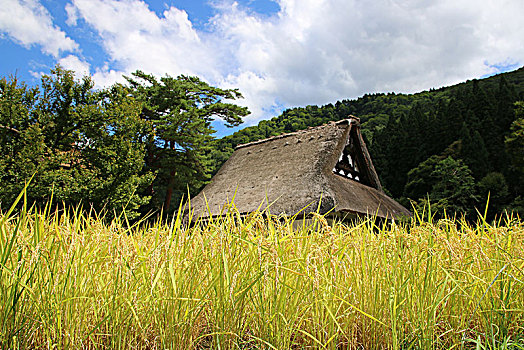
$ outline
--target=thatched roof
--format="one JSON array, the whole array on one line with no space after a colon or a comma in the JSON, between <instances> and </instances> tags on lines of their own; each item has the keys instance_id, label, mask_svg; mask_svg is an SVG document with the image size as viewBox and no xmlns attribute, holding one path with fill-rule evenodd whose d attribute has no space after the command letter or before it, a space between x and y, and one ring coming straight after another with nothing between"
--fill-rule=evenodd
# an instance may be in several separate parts
<instances>
[{"instance_id":1,"label":"thatched roof","mask_svg":"<svg viewBox=\"0 0 524 350\"><path fill-rule=\"evenodd\" d=\"M232 201L241 213L247 213L268 207L271 214L279 214L294 215L306 207L302 214L318 211L322 214L332 210L337 212L357 214L374 214L386 218L410 216L409 211L392 199L385 195L360 132L360 123L356 117L309 129L282 135L238 146L235 151L209 183L191 202L191 206L194 211L193 220L199 217L222 215L224 206ZM352 159L346 158L351 153Z\"/></svg>"}]
</instances>

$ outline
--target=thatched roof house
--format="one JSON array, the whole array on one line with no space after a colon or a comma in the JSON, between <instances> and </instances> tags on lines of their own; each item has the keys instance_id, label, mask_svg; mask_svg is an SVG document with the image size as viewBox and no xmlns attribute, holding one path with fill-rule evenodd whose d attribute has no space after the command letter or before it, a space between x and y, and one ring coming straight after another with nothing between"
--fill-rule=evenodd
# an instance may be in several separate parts
<instances>
[{"instance_id":1,"label":"thatched roof house","mask_svg":"<svg viewBox=\"0 0 524 350\"><path fill-rule=\"evenodd\" d=\"M222 215L224 206L232 201L242 214L268 208L271 214L279 214L294 215L302 210L301 216L319 210L319 213L336 212L343 215L365 215L370 214L385 218L395 218L411 215L409 211L384 193L361 134L359 119L352 116L348 119L321 126L237 146L235 151L209 183L191 202L191 206L194 211L193 219Z\"/></svg>"}]
</instances>

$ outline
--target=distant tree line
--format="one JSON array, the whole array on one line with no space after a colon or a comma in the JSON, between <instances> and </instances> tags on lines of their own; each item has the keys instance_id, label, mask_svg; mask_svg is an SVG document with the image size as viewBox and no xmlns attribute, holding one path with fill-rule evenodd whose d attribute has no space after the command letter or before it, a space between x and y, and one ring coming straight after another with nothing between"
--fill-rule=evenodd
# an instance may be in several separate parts
<instances>
[{"instance_id":1,"label":"distant tree line","mask_svg":"<svg viewBox=\"0 0 524 350\"><path fill-rule=\"evenodd\" d=\"M410 95L400 94L369 94L355 100L345 100L323 106L310 106L286 110L279 116L239 131L232 135L214 141L210 149L214 173L230 155L236 145L346 118L350 113L361 119L363 132L375 166L387 193L409 208L413 205L419 210L430 201L433 211L442 216L445 208L448 214L457 212L474 219L477 210L483 213L489 196L488 218L492 219L497 214L509 209L524 214L524 102L517 102L524 100L524 67L516 71L480 80L470 81L453 86Z\"/></svg>"},{"instance_id":2,"label":"distant tree line","mask_svg":"<svg viewBox=\"0 0 524 350\"><path fill-rule=\"evenodd\" d=\"M151 210L169 212L179 203L183 195L194 194L210 176L208 154L212 139L211 121L218 116L230 126L238 125L249 112L247 108L223 102L242 97L236 89L221 89L213 87L195 77L181 76L175 78L166 76L159 79L139 71L127 78L127 84L116 84L107 89L95 90L93 81L88 77L76 80L73 72L57 66L50 74L42 76L40 86L31 87L13 77L0 79L0 209L6 210L31 178L27 193L28 202L40 205L52 202L59 206L81 206L105 211L109 217L125 208L127 216L132 218Z\"/></svg>"}]
</instances>

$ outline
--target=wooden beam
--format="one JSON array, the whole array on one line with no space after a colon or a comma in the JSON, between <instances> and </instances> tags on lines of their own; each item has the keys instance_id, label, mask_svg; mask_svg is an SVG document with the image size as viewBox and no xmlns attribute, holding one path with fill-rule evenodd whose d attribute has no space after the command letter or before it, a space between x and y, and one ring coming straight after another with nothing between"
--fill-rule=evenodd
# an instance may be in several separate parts
<instances>
[{"instance_id":1,"label":"wooden beam","mask_svg":"<svg viewBox=\"0 0 524 350\"><path fill-rule=\"evenodd\" d=\"M335 169L344 171L347 175L349 173L354 177L359 176L360 179L360 173L348 164L346 163L340 162L336 164Z\"/></svg>"}]
</instances>

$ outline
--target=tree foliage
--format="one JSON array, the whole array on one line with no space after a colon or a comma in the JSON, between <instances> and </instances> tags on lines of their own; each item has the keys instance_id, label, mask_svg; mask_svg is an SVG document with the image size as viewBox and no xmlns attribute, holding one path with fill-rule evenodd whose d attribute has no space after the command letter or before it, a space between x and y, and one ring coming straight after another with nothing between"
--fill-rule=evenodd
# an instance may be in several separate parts
<instances>
[{"instance_id":1,"label":"tree foliage","mask_svg":"<svg viewBox=\"0 0 524 350\"><path fill-rule=\"evenodd\" d=\"M475 211L475 205L477 199L475 183L471 171L465 163L461 160L456 160L451 157L447 157L436 164L435 168L430 176L434 179L434 184L429 195L430 199L434 200L434 204L441 212L445 210L449 213L456 213L473 214Z\"/></svg>"},{"instance_id":2,"label":"tree foliage","mask_svg":"<svg viewBox=\"0 0 524 350\"><path fill-rule=\"evenodd\" d=\"M511 126L510 131L505 140L506 147L509 154L511 160L511 164L518 173L522 182L524 173L524 112L524 101L515 104L516 108L515 113L516 117Z\"/></svg>"},{"instance_id":3,"label":"tree foliage","mask_svg":"<svg viewBox=\"0 0 524 350\"><path fill-rule=\"evenodd\" d=\"M48 75L42 75L40 88L29 88L15 77L0 79L0 151L2 155L0 162L0 174L3 185L0 191L0 200L3 206L8 205L21 190L29 179L34 175L28 193L29 200L38 203L44 203L53 196L56 203L76 206L81 203L99 209L107 209L110 214L125 207L132 217L138 207L147 202L148 198L136 194L140 189L152 180L152 173L139 173L144 155L143 137L148 134L148 125L138 117L142 105L129 96L128 89L118 84L107 90L94 91L92 79L85 77L79 81L74 78L73 72L57 67Z\"/></svg>"}]
</instances>

